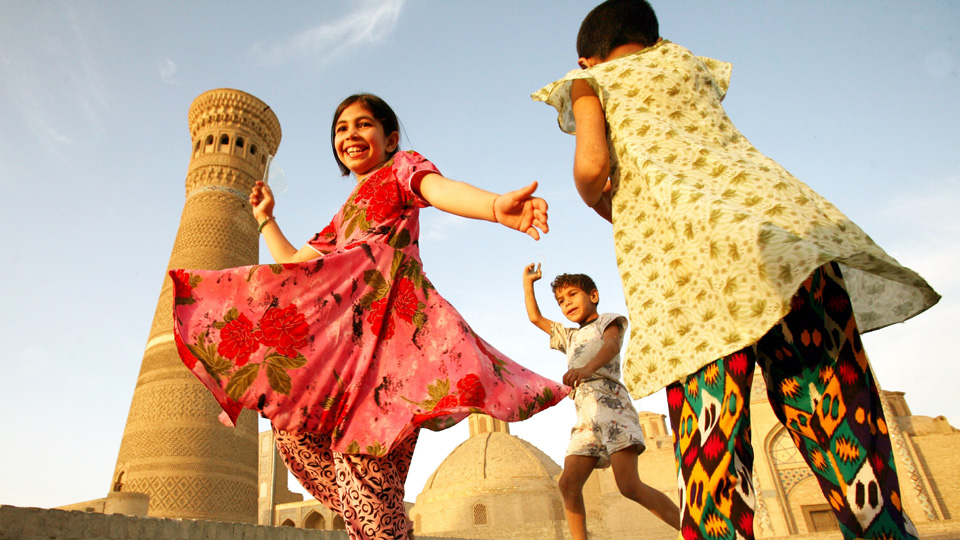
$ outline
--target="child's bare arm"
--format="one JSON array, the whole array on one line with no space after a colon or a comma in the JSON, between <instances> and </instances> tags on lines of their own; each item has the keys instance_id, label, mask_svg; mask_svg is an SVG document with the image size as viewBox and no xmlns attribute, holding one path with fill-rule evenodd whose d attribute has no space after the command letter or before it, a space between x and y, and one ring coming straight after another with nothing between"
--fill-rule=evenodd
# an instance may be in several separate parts
<instances>
[{"instance_id":1,"label":"child's bare arm","mask_svg":"<svg viewBox=\"0 0 960 540\"><path fill-rule=\"evenodd\" d=\"M299 250L291 244L282 232L273 215L275 200L269 187L261 181L257 181L251 191L249 201L253 209L253 214L260 227L269 250L274 259L278 263L284 263L303 262L317 258L321 255L309 246L305 246Z\"/></svg>"},{"instance_id":2,"label":"child's bare arm","mask_svg":"<svg viewBox=\"0 0 960 540\"><path fill-rule=\"evenodd\" d=\"M538 185L534 182L522 188L499 195L483 190L468 183L452 180L435 173L431 173L424 176L412 187L433 206L443 211L464 217L496 222L529 235L537 241L540 237L539 231L548 232L547 202L540 198L532 196Z\"/></svg>"},{"instance_id":3,"label":"child's bare arm","mask_svg":"<svg viewBox=\"0 0 960 540\"><path fill-rule=\"evenodd\" d=\"M523 280L525 304L529 319L536 326L548 334L550 333L553 321L543 317L539 308L535 295L533 283L542 277L542 273L539 265L535 266L532 262L524 268Z\"/></svg>"},{"instance_id":4,"label":"child's bare arm","mask_svg":"<svg viewBox=\"0 0 960 540\"><path fill-rule=\"evenodd\" d=\"M595 356L584 366L580 368L573 368L567 371L563 377L563 383L574 388L587 378L593 375L595 371L610 361L618 353L620 346L620 337L622 330L619 324L614 323L607 326L603 334L603 344Z\"/></svg>"},{"instance_id":5,"label":"child's bare arm","mask_svg":"<svg viewBox=\"0 0 960 540\"><path fill-rule=\"evenodd\" d=\"M574 169L574 180L582 200L604 218L610 221L609 159L606 135L606 122L601 103L598 96L585 80L577 79L572 82L571 92L572 108L577 127Z\"/></svg>"}]
</instances>

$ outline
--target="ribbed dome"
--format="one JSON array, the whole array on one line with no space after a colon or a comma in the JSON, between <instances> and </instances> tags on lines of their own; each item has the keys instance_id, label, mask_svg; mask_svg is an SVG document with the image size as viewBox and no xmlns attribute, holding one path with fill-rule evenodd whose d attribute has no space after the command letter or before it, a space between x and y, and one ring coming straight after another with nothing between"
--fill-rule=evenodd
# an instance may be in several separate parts
<instances>
[{"instance_id":1,"label":"ribbed dome","mask_svg":"<svg viewBox=\"0 0 960 540\"><path fill-rule=\"evenodd\" d=\"M535 538L539 540L563 540L565 531L563 506L556 480L562 470L551 458L529 443L509 434L509 424L485 415L474 414L469 417L470 437L451 452L439 465L424 487L410 513L416 532L426 535L465 538Z\"/></svg>"},{"instance_id":2,"label":"ribbed dome","mask_svg":"<svg viewBox=\"0 0 960 540\"><path fill-rule=\"evenodd\" d=\"M541 486L552 492L556 489L555 477L563 470L551 458L530 443L504 432L476 434L457 447L437 468L426 484L419 498L428 499L442 491L452 490L463 495L501 490L522 491Z\"/></svg>"}]
</instances>

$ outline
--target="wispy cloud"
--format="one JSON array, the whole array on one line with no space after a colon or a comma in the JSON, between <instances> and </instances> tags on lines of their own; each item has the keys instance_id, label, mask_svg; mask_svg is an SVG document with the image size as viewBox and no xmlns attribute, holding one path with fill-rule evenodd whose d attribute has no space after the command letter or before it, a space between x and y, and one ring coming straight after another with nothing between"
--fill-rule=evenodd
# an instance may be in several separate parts
<instances>
[{"instance_id":1,"label":"wispy cloud","mask_svg":"<svg viewBox=\"0 0 960 540\"><path fill-rule=\"evenodd\" d=\"M178 66L174 61L169 58L164 58L158 61L158 71L161 79L164 83L171 84L179 84L175 77L178 70Z\"/></svg>"},{"instance_id":2,"label":"wispy cloud","mask_svg":"<svg viewBox=\"0 0 960 540\"><path fill-rule=\"evenodd\" d=\"M64 148L104 132L105 115L109 114L109 93L102 74L95 49L88 39L90 21L81 21L72 5L65 2L63 10L62 30L49 35L42 48L7 52L0 63L0 90L21 115L28 131L33 134L49 154L60 155Z\"/></svg>"},{"instance_id":3,"label":"wispy cloud","mask_svg":"<svg viewBox=\"0 0 960 540\"><path fill-rule=\"evenodd\" d=\"M350 49L365 43L376 43L391 33L398 20L405 0L366 0L355 4L353 10L338 20L324 22L277 43L257 42L248 53L260 63L276 65L311 59L317 63L322 64L340 56Z\"/></svg>"}]
</instances>

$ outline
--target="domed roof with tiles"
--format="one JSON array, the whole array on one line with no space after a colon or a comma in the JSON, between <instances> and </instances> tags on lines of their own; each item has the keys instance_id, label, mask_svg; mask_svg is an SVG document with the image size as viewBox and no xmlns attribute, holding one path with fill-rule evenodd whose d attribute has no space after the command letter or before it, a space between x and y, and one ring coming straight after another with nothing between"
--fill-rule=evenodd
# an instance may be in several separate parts
<instances>
[{"instance_id":1,"label":"domed roof with tiles","mask_svg":"<svg viewBox=\"0 0 960 540\"><path fill-rule=\"evenodd\" d=\"M502 489L511 491L544 489L553 492L556 488L556 476L562 471L561 467L543 452L531 444L504 431L498 431L476 433L452 451L429 478L419 498L432 498L442 492L451 491L463 496L472 493L496 491Z\"/></svg>"}]
</instances>

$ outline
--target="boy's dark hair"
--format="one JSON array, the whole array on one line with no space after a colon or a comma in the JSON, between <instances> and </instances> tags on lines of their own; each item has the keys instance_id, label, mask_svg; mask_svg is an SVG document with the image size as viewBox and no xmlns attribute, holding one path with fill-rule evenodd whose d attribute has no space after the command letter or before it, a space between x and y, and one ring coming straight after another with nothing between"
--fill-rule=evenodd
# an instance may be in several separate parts
<instances>
[{"instance_id":1,"label":"boy's dark hair","mask_svg":"<svg viewBox=\"0 0 960 540\"><path fill-rule=\"evenodd\" d=\"M560 274L552 281L551 286L552 291L555 295L558 290L570 286L579 288L588 294L597 289L593 280L588 276L584 274Z\"/></svg>"},{"instance_id":2,"label":"boy's dark hair","mask_svg":"<svg viewBox=\"0 0 960 540\"><path fill-rule=\"evenodd\" d=\"M377 96L369 93L353 94L344 99L338 106L333 116L331 127L331 143L334 155L343 176L349 175L350 171L341 161L338 156L335 139L336 135L336 125L343 111L349 106L358 102L372 113L373 117L382 124L386 137L395 132L399 132L399 121L393 110L384 100ZM396 149L388 153L387 158L392 157L399 149L399 143Z\"/></svg>"},{"instance_id":3,"label":"boy's dark hair","mask_svg":"<svg viewBox=\"0 0 960 540\"><path fill-rule=\"evenodd\" d=\"M658 22L653 9L646 0L608 0L593 9L584 19L579 30L577 41L578 56L582 58L596 57L605 60L612 50L622 45L634 43L647 47L654 45L659 38Z\"/></svg>"}]
</instances>

